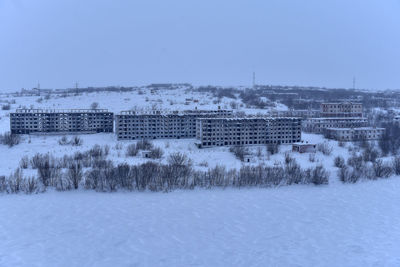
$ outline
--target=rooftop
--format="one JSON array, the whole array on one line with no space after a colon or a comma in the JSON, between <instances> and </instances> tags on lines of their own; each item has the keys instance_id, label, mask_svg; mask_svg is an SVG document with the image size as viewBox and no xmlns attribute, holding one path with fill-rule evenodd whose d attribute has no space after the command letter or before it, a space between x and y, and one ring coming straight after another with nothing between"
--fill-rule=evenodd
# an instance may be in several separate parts
<instances>
[{"instance_id":1,"label":"rooftop","mask_svg":"<svg viewBox=\"0 0 400 267\"><path fill-rule=\"evenodd\" d=\"M16 109L15 113L100 113L109 112L107 109Z\"/></svg>"},{"instance_id":2,"label":"rooftop","mask_svg":"<svg viewBox=\"0 0 400 267\"><path fill-rule=\"evenodd\" d=\"M373 127L356 127L352 128L327 128L327 130L339 131L340 129L340 131L349 130L357 131L358 130L385 130L385 128Z\"/></svg>"}]
</instances>

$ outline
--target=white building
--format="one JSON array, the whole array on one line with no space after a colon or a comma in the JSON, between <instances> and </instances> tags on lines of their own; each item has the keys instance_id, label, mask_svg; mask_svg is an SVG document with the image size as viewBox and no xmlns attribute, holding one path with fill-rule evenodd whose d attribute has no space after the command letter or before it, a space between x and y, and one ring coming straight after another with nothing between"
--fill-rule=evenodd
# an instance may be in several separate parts
<instances>
[{"instance_id":1,"label":"white building","mask_svg":"<svg viewBox=\"0 0 400 267\"><path fill-rule=\"evenodd\" d=\"M153 139L162 139L171 138L175 139L186 138L195 138L196 134L196 119L201 118L208 118L232 116L233 112L230 110L219 110L189 110L180 112L178 111L168 113L164 113L160 111L154 111L147 113L138 113L134 111L124 111L120 114L116 116L116 132L118 140L130 140Z\"/></svg>"},{"instance_id":2,"label":"white building","mask_svg":"<svg viewBox=\"0 0 400 267\"><path fill-rule=\"evenodd\" d=\"M385 129L383 128L369 127L361 127L357 128L329 128L325 130L324 134L326 138L328 138L340 141L352 141L373 140L377 140L381 138L384 134L385 133Z\"/></svg>"},{"instance_id":3,"label":"white building","mask_svg":"<svg viewBox=\"0 0 400 267\"><path fill-rule=\"evenodd\" d=\"M323 133L325 129L330 128L346 128L365 127L369 124L367 118L357 117L347 118L349 117L339 117L333 118L311 118L303 120L302 128L306 132L319 133Z\"/></svg>"},{"instance_id":4,"label":"white building","mask_svg":"<svg viewBox=\"0 0 400 267\"><path fill-rule=\"evenodd\" d=\"M301 119L297 118L264 118L249 117L245 118L205 118L197 119L196 132L197 143L198 147L229 146L248 145L271 144L290 144L301 141Z\"/></svg>"}]
</instances>

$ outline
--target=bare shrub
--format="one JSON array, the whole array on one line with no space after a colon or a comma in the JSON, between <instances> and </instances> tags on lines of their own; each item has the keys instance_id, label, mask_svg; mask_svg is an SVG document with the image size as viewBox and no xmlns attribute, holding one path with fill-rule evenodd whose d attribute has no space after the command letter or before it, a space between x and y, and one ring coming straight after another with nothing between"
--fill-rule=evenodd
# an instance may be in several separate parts
<instances>
[{"instance_id":1,"label":"bare shrub","mask_svg":"<svg viewBox=\"0 0 400 267\"><path fill-rule=\"evenodd\" d=\"M107 157L109 154L110 150L110 146L108 145L106 145L103 147L104 155L105 156Z\"/></svg>"},{"instance_id":2,"label":"bare shrub","mask_svg":"<svg viewBox=\"0 0 400 267\"><path fill-rule=\"evenodd\" d=\"M356 183L361 177L361 176L360 172L357 171L352 168L347 166L343 166L343 167L339 169L338 174L340 181L342 181L344 183Z\"/></svg>"},{"instance_id":3,"label":"bare shrub","mask_svg":"<svg viewBox=\"0 0 400 267\"><path fill-rule=\"evenodd\" d=\"M315 162L316 161L315 154L314 153L310 153L309 156L309 161L311 162Z\"/></svg>"},{"instance_id":4,"label":"bare shrub","mask_svg":"<svg viewBox=\"0 0 400 267\"><path fill-rule=\"evenodd\" d=\"M55 187L57 191L62 191L71 190L73 187L70 178L68 177L68 173L64 172L60 173L60 174L55 181Z\"/></svg>"},{"instance_id":5,"label":"bare shrub","mask_svg":"<svg viewBox=\"0 0 400 267\"><path fill-rule=\"evenodd\" d=\"M373 169L376 177L379 178L385 178L389 177L392 173L392 169L389 164L385 163L380 159L378 160L376 160L373 164Z\"/></svg>"},{"instance_id":6,"label":"bare shrub","mask_svg":"<svg viewBox=\"0 0 400 267\"><path fill-rule=\"evenodd\" d=\"M328 173L324 167L320 165L318 166L316 166L311 172L311 178L312 176L311 182L316 185L328 184L329 182L329 171Z\"/></svg>"},{"instance_id":7,"label":"bare shrub","mask_svg":"<svg viewBox=\"0 0 400 267\"><path fill-rule=\"evenodd\" d=\"M158 147L154 147L156 148L151 149L149 155L150 158L154 159L158 159L162 158L162 157L164 153L162 149Z\"/></svg>"},{"instance_id":8,"label":"bare shrub","mask_svg":"<svg viewBox=\"0 0 400 267\"><path fill-rule=\"evenodd\" d=\"M322 143L321 143L317 145L317 151L319 151L325 155L327 156L331 155L333 149L332 146L331 146L326 142Z\"/></svg>"},{"instance_id":9,"label":"bare shrub","mask_svg":"<svg viewBox=\"0 0 400 267\"><path fill-rule=\"evenodd\" d=\"M99 106L100 105L96 102L93 102L90 106L91 109L97 109Z\"/></svg>"},{"instance_id":10,"label":"bare shrub","mask_svg":"<svg viewBox=\"0 0 400 267\"><path fill-rule=\"evenodd\" d=\"M117 143L114 148L116 149L114 150L122 150L123 146L121 143Z\"/></svg>"},{"instance_id":11,"label":"bare shrub","mask_svg":"<svg viewBox=\"0 0 400 267\"><path fill-rule=\"evenodd\" d=\"M11 105L9 104L5 104L3 105L2 106L2 110L10 110L11 109Z\"/></svg>"},{"instance_id":12,"label":"bare shrub","mask_svg":"<svg viewBox=\"0 0 400 267\"><path fill-rule=\"evenodd\" d=\"M1 135L0 133L0 143L5 145L9 145L7 146L12 147L20 143L20 136L16 134L12 134L9 132L7 132Z\"/></svg>"},{"instance_id":13,"label":"bare shrub","mask_svg":"<svg viewBox=\"0 0 400 267\"><path fill-rule=\"evenodd\" d=\"M17 168L14 173L9 176L8 181L8 192L11 193L19 193L23 188L23 174L21 169L19 168Z\"/></svg>"},{"instance_id":14,"label":"bare shrub","mask_svg":"<svg viewBox=\"0 0 400 267\"><path fill-rule=\"evenodd\" d=\"M361 172L364 165L364 164L362 156L358 156L355 154L353 154L349 159L348 157L347 164L352 167L356 170Z\"/></svg>"},{"instance_id":15,"label":"bare shrub","mask_svg":"<svg viewBox=\"0 0 400 267\"><path fill-rule=\"evenodd\" d=\"M126 151L126 156L131 157L133 157L137 155L139 150L138 149L136 145L137 144L131 144L127 146Z\"/></svg>"},{"instance_id":16,"label":"bare shrub","mask_svg":"<svg viewBox=\"0 0 400 267\"><path fill-rule=\"evenodd\" d=\"M392 161L392 168L395 175L400 175L400 157L398 156L396 156Z\"/></svg>"},{"instance_id":17,"label":"bare shrub","mask_svg":"<svg viewBox=\"0 0 400 267\"><path fill-rule=\"evenodd\" d=\"M293 184L298 184L302 183L304 178L304 174L300 167L300 166L293 158L289 157L290 158L286 161L285 159L285 171L287 183L288 185Z\"/></svg>"},{"instance_id":18,"label":"bare shrub","mask_svg":"<svg viewBox=\"0 0 400 267\"><path fill-rule=\"evenodd\" d=\"M69 143L67 136L63 135L65 136L63 136L58 140L58 144L61 145L68 145Z\"/></svg>"},{"instance_id":19,"label":"bare shrub","mask_svg":"<svg viewBox=\"0 0 400 267\"><path fill-rule=\"evenodd\" d=\"M29 160L28 156L25 156L21 158L19 165L21 169L27 169L29 164Z\"/></svg>"},{"instance_id":20,"label":"bare shrub","mask_svg":"<svg viewBox=\"0 0 400 267\"><path fill-rule=\"evenodd\" d=\"M235 157L241 161L244 161L245 156L248 154L248 151L246 147L242 146L234 146L229 148L229 151L235 155Z\"/></svg>"},{"instance_id":21,"label":"bare shrub","mask_svg":"<svg viewBox=\"0 0 400 267\"><path fill-rule=\"evenodd\" d=\"M67 176L74 189L78 189L78 188L83 176L82 167L82 165L78 162L71 165L68 170Z\"/></svg>"},{"instance_id":22,"label":"bare shrub","mask_svg":"<svg viewBox=\"0 0 400 267\"><path fill-rule=\"evenodd\" d=\"M374 145L367 142L364 144L363 159L365 161L375 162L379 155L379 153L377 149L376 149Z\"/></svg>"},{"instance_id":23,"label":"bare shrub","mask_svg":"<svg viewBox=\"0 0 400 267\"><path fill-rule=\"evenodd\" d=\"M72 138L70 142L71 145L74 146L81 146L83 144L83 140L78 136L76 136Z\"/></svg>"},{"instance_id":24,"label":"bare shrub","mask_svg":"<svg viewBox=\"0 0 400 267\"><path fill-rule=\"evenodd\" d=\"M295 160L291 155L289 152L285 152L285 156L284 154L285 158L284 161L286 165L291 164L289 163L295 162Z\"/></svg>"},{"instance_id":25,"label":"bare shrub","mask_svg":"<svg viewBox=\"0 0 400 267\"><path fill-rule=\"evenodd\" d=\"M344 167L345 165L345 161L343 157L339 156L337 156L336 158L335 156L334 162L334 166L340 168Z\"/></svg>"},{"instance_id":26,"label":"bare shrub","mask_svg":"<svg viewBox=\"0 0 400 267\"><path fill-rule=\"evenodd\" d=\"M272 144L267 144L267 151L272 155L273 155L279 152L279 145L277 144L270 143Z\"/></svg>"},{"instance_id":27,"label":"bare shrub","mask_svg":"<svg viewBox=\"0 0 400 267\"><path fill-rule=\"evenodd\" d=\"M208 162L207 161L203 161L199 163L199 166L204 167L208 167Z\"/></svg>"},{"instance_id":28,"label":"bare shrub","mask_svg":"<svg viewBox=\"0 0 400 267\"><path fill-rule=\"evenodd\" d=\"M136 144L137 149L140 150L151 150L153 148L153 144L149 141L145 139L144 140L138 141Z\"/></svg>"},{"instance_id":29,"label":"bare shrub","mask_svg":"<svg viewBox=\"0 0 400 267\"><path fill-rule=\"evenodd\" d=\"M90 157L95 158L99 158L103 157L104 153L103 149L100 147L101 146L97 144L93 146L89 151L89 153Z\"/></svg>"},{"instance_id":30,"label":"bare shrub","mask_svg":"<svg viewBox=\"0 0 400 267\"><path fill-rule=\"evenodd\" d=\"M23 191L27 194L38 193L40 190L40 185L38 180L34 177L28 177L30 178L25 178L23 181L24 185L23 186Z\"/></svg>"},{"instance_id":31,"label":"bare shrub","mask_svg":"<svg viewBox=\"0 0 400 267\"><path fill-rule=\"evenodd\" d=\"M7 181L5 176L0 176L0 193L8 191L7 190Z\"/></svg>"}]
</instances>

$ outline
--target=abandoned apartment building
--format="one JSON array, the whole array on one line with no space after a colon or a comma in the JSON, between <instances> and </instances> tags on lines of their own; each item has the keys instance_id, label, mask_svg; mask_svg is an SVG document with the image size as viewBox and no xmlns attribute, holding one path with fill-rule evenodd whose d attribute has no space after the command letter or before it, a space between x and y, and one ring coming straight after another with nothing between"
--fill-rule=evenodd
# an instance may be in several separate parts
<instances>
[{"instance_id":1,"label":"abandoned apartment building","mask_svg":"<svg viewBox=\"0 0 400 267\"><path fill-rule=\"evenodd\" d=\"M329 128L324 130L324 135L326 138L333 139L339 141L354 141L373 140L377 140L381 138L384 134L385 132L385 128L367 127L360 127L358 128Z\"/></svg>"},{"instance_id":2,"label":"abandoned apartment building","mask_svg":"<svg viewBox=\"0 0 400 267\"><path fill-rule=\"evenodd\" d=\"M276 118L254 117L236 118L201 118L197 120L196 133L196 144L199 148L219 146L247 145L268 144L289 144L301 141L301 119L297 118Z\"/></svg>"},{"instance_id":3,"label":"abandoned apartment building","mask_svg":"<svg viewBox=\"0 0 400 267\"><path fill-rule=\"evenodd\" d=\"M361 127L365 127L369 124L367 118L359 117L331 117L329 118L310 118L303 120L302 128L305 132L318 133L323 133L325 129L330 128L346 128Z\"/></svg>"},{"instance_id":4,"label":"abandoned apartment building","mask_svg":"<svg viewBox=\"0 0 400 267\"><path fill-rule=\"evenodd\" d=\"M219 109L217 110L187 110L181 112L177 111L166 113L159 111L153 111L146 113L142 112L140 113L133 111L123 111L118 115L116 115L116 132L118 140L130 140L153 139L172 138L176 139L185 138L195 138L196 134L196 120L200 118L231 117L233 113L232 110L227 110Z\"/></svg>"},{"instance_id":5,"label":"abandoned apartment building","mask_svg":"<svg viewBox=\"0 0 400 267\"><path fill-rule=\"evenodd\" d=\"M95 133L104 132L109 133L113 132L113 113L105 109L68 109L64 110L30 109L17 109L16 112L10 113L10 128L12 134L48 133Z\"/></svg>"},{"instance_id":6,"label":"abandoned apartment building","mask_svg":"<svg viewBox=\"0 0 400 267\"><path fill-rule=\"evenodd\" d=\"M320 108L320 116L323 117L362 117L363 115L363 107L361 103L344 102L341 102L337 103L321 103Z\"/></svg>"}]
</instances>

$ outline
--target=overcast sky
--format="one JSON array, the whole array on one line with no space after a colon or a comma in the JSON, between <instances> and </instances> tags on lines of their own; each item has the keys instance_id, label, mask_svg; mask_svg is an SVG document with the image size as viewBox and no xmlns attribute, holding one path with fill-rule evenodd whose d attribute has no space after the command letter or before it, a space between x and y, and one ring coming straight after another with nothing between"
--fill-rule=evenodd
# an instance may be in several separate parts
<instances>
[{"instance_id":1,"label":"overcast sky","mask_svg":"<svg viewBox=\"0 0 400 267\"><path fill-rule=\"evenodd\" d=\"M35 87L39 80L42 88L59 88L72 87L77 80L82 87L95 86L120 85L124 86L166 82L187 82L199 85L250 85L252 81L252 71L256 71L256 79L259 84L308 85L351 88L354 74L357 78L357 88L400 89L400 0L245 0L241 1L229 0L51 0L0 0L0 90L16 90Z\"/></svg>"}]
</instances>

